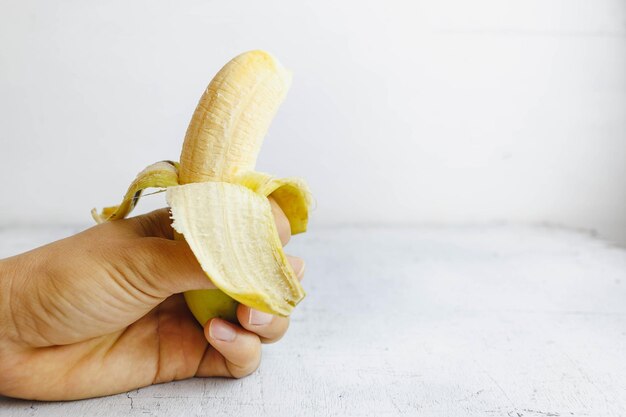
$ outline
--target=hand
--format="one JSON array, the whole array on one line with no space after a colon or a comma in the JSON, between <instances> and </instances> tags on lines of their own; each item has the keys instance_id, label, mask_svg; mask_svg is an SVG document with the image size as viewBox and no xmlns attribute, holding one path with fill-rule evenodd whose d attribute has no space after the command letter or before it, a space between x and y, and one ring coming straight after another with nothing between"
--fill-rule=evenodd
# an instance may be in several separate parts
<instances>
[{"instance_id":1,"label":"hand","mask_svg":"<svg viewBox=\"0 0 626 417\"><path fill-rule=\"evenodd\" d=\"M215 288L204 274L185 241L174 241L167 208L141 216L102 224L75 235L17 256L0 261L0 395L41 400L67 400L114 394L157 383L194 377L243 377L253 372L260 363L261 343L271 343L280 339L287 329L290 319L270 315L239 305L237 313L240 326L214 318L202 329L188 310L181 293L188 290ZM276 203L270 200L283 246L290 238L289 222ZM300 258L289 257L294 269L302 278L304 263Z\"/></svg>"}]
</instances>

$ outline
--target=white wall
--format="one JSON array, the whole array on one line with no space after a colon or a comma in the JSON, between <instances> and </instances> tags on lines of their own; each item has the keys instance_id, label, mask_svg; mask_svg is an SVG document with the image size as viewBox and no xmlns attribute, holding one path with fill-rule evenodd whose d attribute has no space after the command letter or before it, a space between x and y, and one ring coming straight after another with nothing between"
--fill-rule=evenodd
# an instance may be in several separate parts
<instances>
[{"instance_id":1,"label":"white wall","mask_svg":"<svg viewBox=\"0 0 626 417\"><path fill-rule=\"evenodd\" d=\"M135 1L46 1L0 0L0 176L3 180L0 223L89 222L89 208L116 203L136 173L152 161L178 157L185 129L200 94L219 66L241 51L260 47L271 51L295 72L293 88L272 127L259 161L258 169L282 175L301 175L308 179L318 199L315 223L364 222L550 222L596 230L609 239L626 244L626 2L619 0L342 1L252 1L240 2L151 0ZM153 196L144 209L163 201Z\"/></svg>"}]
</instances>

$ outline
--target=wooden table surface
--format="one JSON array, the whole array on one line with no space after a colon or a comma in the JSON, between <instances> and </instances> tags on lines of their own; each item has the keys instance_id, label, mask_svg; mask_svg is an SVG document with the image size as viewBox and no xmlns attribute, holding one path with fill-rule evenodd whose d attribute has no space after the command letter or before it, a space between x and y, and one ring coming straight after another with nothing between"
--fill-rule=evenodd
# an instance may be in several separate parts
<instances>
[{"instance_id":1,"label":"wooden table surface","mask_svg":"<svg viewBox=\"0 0 626 417\"><path fill-rule=\"evenodd\" d=\"M626 416L626 251L583 233L553 227L491 226L395 228L338 227L313 230L308 236L295 237L288 252L304 256L308 263L304 284L309 294L293 315L292 328L280 343L264 347L262 365L256 373L242 380L198 379L158 385L110 397L63 403L43 403L0 398L0 416L240 416L387 416L410 415L439 416ZM0 231L0 258L71 233L69 228L7 229Z\"/></svg>"}]
</instances>

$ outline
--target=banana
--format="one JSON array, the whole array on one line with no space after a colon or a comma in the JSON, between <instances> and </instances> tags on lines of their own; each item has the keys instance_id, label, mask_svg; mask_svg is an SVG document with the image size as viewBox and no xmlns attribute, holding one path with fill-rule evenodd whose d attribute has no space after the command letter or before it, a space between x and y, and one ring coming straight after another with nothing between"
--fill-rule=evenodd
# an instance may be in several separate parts
<instances>
[{"instance_id":1,"label":"banana","mask_svg":"<svg viewBox=\"0 0 626 417\"><path fill-rule=\"evenodd\" d=\"M94 209L91 214L98 223L125 218L133 210L145 189L152 187L165 189L177 238L186 240L203 270L218 289L185 292L186 302L197 320L203 325L214 316L236 322L236 307L238 302L275 315L288 316L305 294L284 252L277 232L268 198L273 197L289 220L292 234L305 233L312 197L305 180L294 177L280 179L254 170L263 139L275 114L291 85L291 74L269 53L258 50L244 53L231 60L218 72L201 97L187 130L179 162L161 161L144 169L131 184L119 206L106 207L99 213Z\"/></svg>"}]
</instances>

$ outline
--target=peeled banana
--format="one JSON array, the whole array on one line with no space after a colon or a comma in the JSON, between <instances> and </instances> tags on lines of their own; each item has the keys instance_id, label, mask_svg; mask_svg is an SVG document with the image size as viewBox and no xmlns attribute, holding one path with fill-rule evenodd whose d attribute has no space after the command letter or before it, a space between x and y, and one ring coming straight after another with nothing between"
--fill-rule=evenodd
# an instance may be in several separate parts
<instances>
[{"instance_id":1,"label":"peeled banana","mask_svg":"<svg viewBox=\"0 0 626 417\"><path fill-rule=\"evenodd\" d=\"M273 218L268 197L274 198L289 220L292 234L306 232L311 194L304 180L297 178L275 178L268 174L254 171L257 156L272 119L290 87L291 75L274 57L265 51L256 50L244 53L231 60L218 72L201 97L187 130L179 162L159 161L143 170L132 183L119 206L106 207L99 213L94 209L91 214L98 223L122 219L132 211L144 190L153 187L166 189L166 199L171 208L172 225L178 237L186 240L206 275L218 289L185 292L186 303L201 325L216 316L236 322L235 310L238 302L269 313L287 317L305 294L283 250Z\"/></svg>"}]
</instances>

